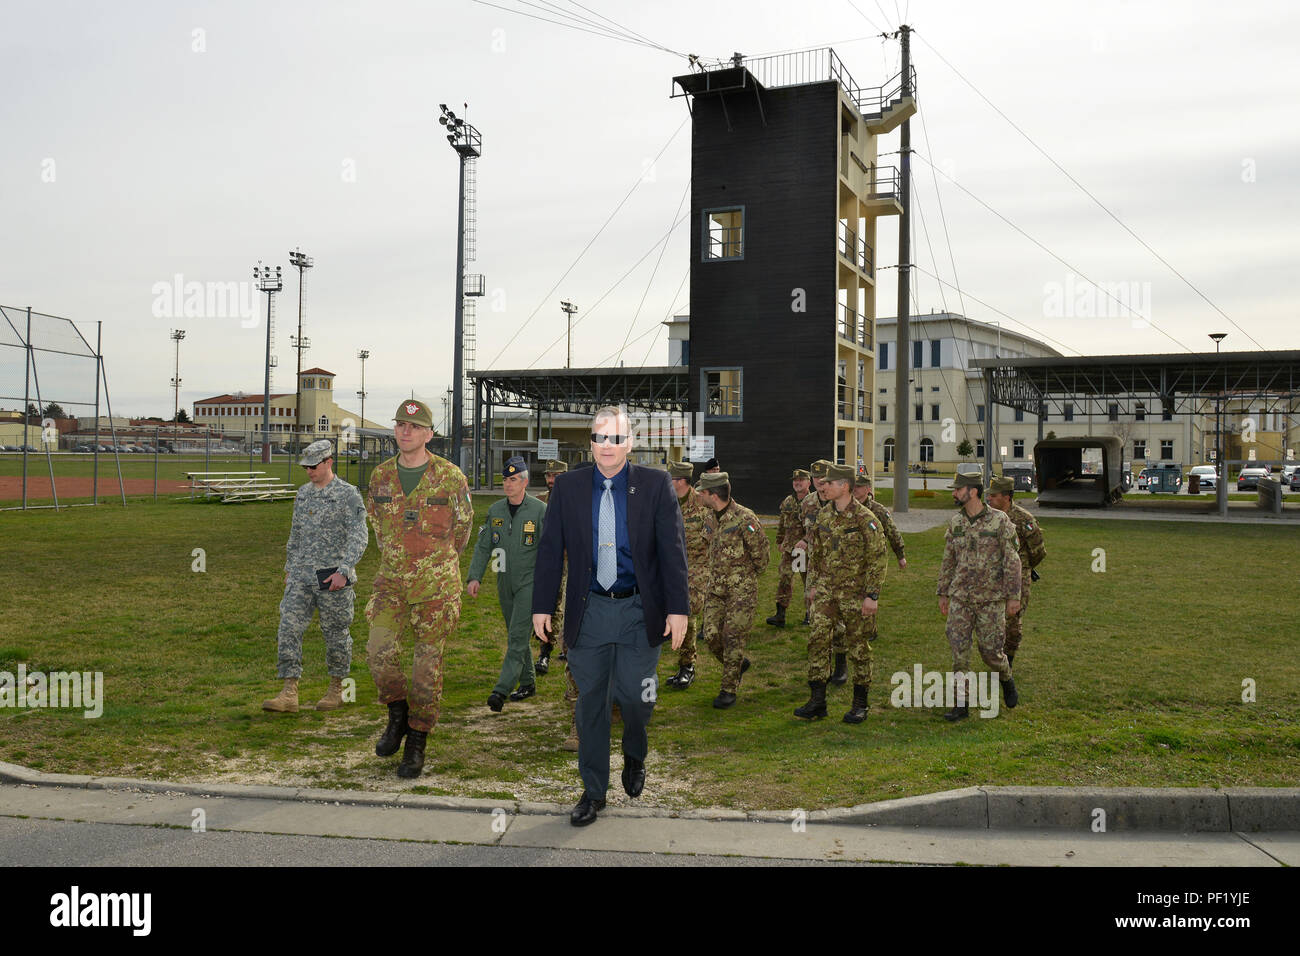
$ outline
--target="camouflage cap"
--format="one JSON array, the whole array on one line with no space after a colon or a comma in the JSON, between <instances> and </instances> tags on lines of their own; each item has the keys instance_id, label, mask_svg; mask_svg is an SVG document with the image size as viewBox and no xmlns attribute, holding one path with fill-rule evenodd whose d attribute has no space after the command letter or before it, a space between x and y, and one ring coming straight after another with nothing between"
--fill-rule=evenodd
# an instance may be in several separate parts
<instances>
[{"instance_id":1,"label":"camouflage cap","mask_svg":"<svg viewBox=\"0 0 1300 956\"><path fill-rule=\"evenodd\" d=\"M333 450L331 442L327 439L321 439L311 443L303 451L299 464L303 466L314 466L333 456Z\"/></svg>"},{"instance_id":2,"label":"camouflage cap","mask_svg":"<svg viewBox=\"0 0 1300 956\"><path fill-rule=\"evenodd\" d=\"M432 428L432 413L426 404L413 398L405 401L400 404L394 417L395 422L407 422L419 426Z\"/></svg>"},{"instance_id":3,"label":"camouflage cap","mask_svg":"<svg viewBox=\"0 0 1300 956\"><path fill-rule=\"evenodd\" d=\"M525 459L521 456L516 455L508 458L504 464L502 471L503 478L508 478L521 473L527 472L527 465Z\"/></svg>"},{"instance_id":4,"label":"camouflage cap","mask_svg":"<svg viewBox=\"0 0 1300 956\"><path fill-rule=\"evenodd\" d=\"M871 487L872 483L870 475L865 472L857 472L855 479L855 486L862 487Z\"/></svg>"},{"instance_id":5,"label":"camouflage cap","mask_svg":"<svg viewBox=\"0 0 1300 956\"><path fill-rule=\"evenodd\" d=\"M729 476L727 472L714 472L703 474L698 484L699 490L712 490L729 484Z\"/></svg>"},{"instance_id":6,"label":"camouflage cap","mask_svg":"<svg viewBox=\"0 0 1300 956\"><path fill-rule=\"evenodd\" d=\"M843 480L852 483L855 478L855 470L849 465L829 464L826 470L825 477L827 481Z\"/></svg>"},{"instance_id":7,"label":"camouflage cap","mask_svg":"<svg viewBox=\"0 0 1300 956\"><path fill-rule=\"evenodd\" d=\"M965 487L983 488L982 476L974 474L958 474L954 480L954 489Z\"/></svg>"},{"instance_id":8,"label":"camouflage cap","mask_svg":"<svg viewBox=\"0 0 1300 956\"><path fill-rule=\"evenodd\" d=\"M694 467L692 463L684 460L680 461L673 461L669 460L668 469L671 478L688 480L692 478L694 474Z\"/></svg>"},{"instance_id":9,"label":"camouflage cap","mask_svg":"<svg viewBox=\"0 0 1300 956\"><path fill-rule=\"evenodd\" d=\"M545 467L545 474L558 474L565 473L569 470L567 463L561 460L547 460Z\"/></svg>"},{"instance_id":10,"label":"camouflage cap","mask_svg":"<svg viewBox=\"0 0 1300 956\"><path fill-rule=\"evenodd\" d=\"M988 487L989 493L1008 494L1014 492L1014 478L1003 476L991 479Z\"/></svg>"},{"instance_id":11,"label":"camouflage cap","mask_svg":"<svg viewBox=\"0 0 1300 956\"><path fill-rule=\"evenodd\" d=\"M826 478L826 470L832 463L824 459L820 459L813 462L810 467L810 473L812 478Z\"/></svg>"},{"instance_id":12,"label":"camouflage cap","mask_svg":"<svg viewBox=\"0 0 1300 956\"><path fill-rule=\"evenodd\" d=\"M811 478L810 472L805 469L794 469L791 476L791 480L805 479L806 480Z\"/></svg>"}]
</instances>

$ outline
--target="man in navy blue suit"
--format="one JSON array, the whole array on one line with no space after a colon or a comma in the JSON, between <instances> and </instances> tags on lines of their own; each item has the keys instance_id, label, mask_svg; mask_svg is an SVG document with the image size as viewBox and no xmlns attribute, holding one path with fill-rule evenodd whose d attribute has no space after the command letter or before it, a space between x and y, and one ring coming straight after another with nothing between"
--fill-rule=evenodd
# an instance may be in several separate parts
<instances>
[{"instance_id":1,"label":"man in navy blue suit","mask_svg":"<svg viewBox=\"0 0 1300 956\"><path fill-rule=\"evenodd\" d=\"M565 600L564 637L570 670L580 691L575 714L579 739L579 770L585 792L569 817L574 826L590 825L605 806L609 772L610 704L616 700L622 713L623 787L631 798L643 792L648 744L647 728L657 697L656 671L662 643L671 637L671 647L678 649L685 638L689 609L684 530L676 497L667 473L627 462L632 446L631 424L626 411L611 406L600 409L591 420L593 467L558 475L551 493L534 573L533 626L538 639L547 642L566 551L570 570Z\"/></svg>"}]
</instances>

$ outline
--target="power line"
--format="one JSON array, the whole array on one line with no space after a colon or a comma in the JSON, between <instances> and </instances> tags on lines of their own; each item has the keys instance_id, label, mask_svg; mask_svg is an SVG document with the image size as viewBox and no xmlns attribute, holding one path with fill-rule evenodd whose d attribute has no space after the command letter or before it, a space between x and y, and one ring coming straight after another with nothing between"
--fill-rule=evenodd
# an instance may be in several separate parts
<instances>
[{"instance_id":1,"label":"power line","mask_svg":"<svg viewBox=\"0 0 1300 956\"><path fill-rule=\"evenodd\" d=\"M488 366L492 367L505 351L523 331L532 320L550 300L554 293L577 265L645 179L644 173L638 176L633 185L582 250L535 308L493 358ZM689 121L689 116L673 133L652 161L652 165L661 157Z\"/></svg>"},{"instance_id":2,"label":"power line","mask_svg":"<svg viewBox=\"0 0 1300 956\"><path fill-rule=\"evenodd\" d=\"M1104 295L1111 299L1133 315L1141 319L1186 351L1193 351L1149 318L1114 295L1088 276L1079 268L1066 260L971 192L917 151L913 150L913 155L932 168L990 212L1052 257L1095 287Z\"/></svg>"},{"instance_id":3,"label":"power line","mask_svg":"<svg viewBox=\"0 0 1300 956\"><path fill-rule=\"evenodd\" d=\"M922 36L918 36L920 40L951 70L1032 146L1113 220L1221 316L1259 348L1265 351L1264 347L1211 300L1194 284L1125 223L1008 116L999 108Z\"/></svg>"},{"instance_id":4,"label":"power line","mask_svg":"<svg viewBox=\"0 0 1300 956\"><path fill-rule=\"evenodd\" d=\"M624 27L620 24L594 10L587 7L575 0L568 0L571 4L584 10L603 20L625 33L639 38L649 45L662 50L679 56L684 55L663 46L636 32Z\"/></svg>"},{"instance_id":5,"label":"power line","mask_svg":"<svg viewBox=\"0 0 1300 956\"><path fill-rule=\"evenodd\" d=\"M626 347L628 338L639 316L669 244L666 240L660 247L660 252L638 305L625 333L623 345L620 349L616 360L621 359L622 351ZM690 191L690 181L688 180L681 199L672 219L674 223L678 221L678 217Z\"/></svg>"},{"instance_id":6,"label":"power line","mask_svg":"<svg viewBox=\"0 0 1300 956\"><path fill-rule=\"evenodd\" d=\"M683 55L659 46L617 34L612 31L599 31L552 19L483 0L471 0L471 2L521 16L545 22L590 34L629 43L640 46L672 53L679 56ZM531 4L536 9L543 9ZM528 0L519 0L520 3Z\"/></svg>"}]
</instances>

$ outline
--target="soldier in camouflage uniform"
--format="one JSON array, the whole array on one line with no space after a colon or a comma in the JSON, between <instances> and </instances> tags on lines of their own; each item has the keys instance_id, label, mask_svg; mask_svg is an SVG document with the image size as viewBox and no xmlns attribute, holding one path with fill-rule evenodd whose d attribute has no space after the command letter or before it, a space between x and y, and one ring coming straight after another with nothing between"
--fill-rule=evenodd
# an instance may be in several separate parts
<instances>
[{"instance_id":1,"label":"soldier in camouflage uniform","mask_svg":"<svg viewBox=\"0 0 1300 956\"><path fill-rule=\"evenodd\" d=\"M868 619L875 616L885 573L885 537L873 513L853 497L854 470L848 465L830 465L824 490L829 503L818 512L811 537L813 562L810 568L808 587L813 597L812 632L809 642L809 701L793 712L800 718L811 719L827 716L826 689L832 668L832 643L838 626L844 629L846 650L853 672L853 703L842 719L849 724L863 723L867 716L872 667Z\"/></svg>"},{"instance_id":2,"label":"soldier in camouflage uniform","mask_svg":"<svg viewBox=\"0 0 1300 956\"><path fill-rule=\"evenodd\" d=\"M380 704L388 705L388 723L375 747L378 756L394 754L405 736L406 744L398 775L405 778L417 777L422 771L427 734L437 722L442 688L443 651L446 638L456 631L460 610L459 556L468 542L473 521L472 503L464 474L453 463L427 452L426 444L432 435L432 415L427 405L412 398L398 406L394 431L400 454L377 465L369 480L366 505L380 552L380 563L366 611L370 626L368 661ZM401 638L408 625L413 635L414 661L409 683L404 665Z\"/></svg>"},{"instance_id":3,"label":"soldier in camouflage uniform","mask_svg":"<svg viewBox=\"0 0 1300 956\"><path fill-rule=\"evenodd\" d=\"M776 601L776 613L765 620L768 625L784 628L786 611L792 598L794 551L797 543L803 536L804 530L800 503L808 496L811 477L809 471L797 468L792 475L792 494L786 497L780 505L777 544L781 556ZM801 558L803 566L800 574L806 597L807 585L807 567Z\"/></svg>"},{"instance_id":4,"label":"soldier in camouflage uniform","mask_svg":"<svg viewBox=\"0 0 1300 956\"><path fill-rule=\"evenodd\" d=\"M703 616L703 633L711 651L723 665L721 691L712 703L715 708L724 709L734 704L741 677L751 664L744 654L747 636L752 626L757 600L757 582L770 560L768 540L756 515L731 498L731 486L726 471L704 474L698 484L703 502L713 510L709 518L708 587Z\"/></svg>"},{"instance_id":5,"label":"soldier in camouflage uniform","mask_svg":"<svg viewBox=\"0 0 1300 956\"><path fill-rule=\"evenodd\" d=\"M498 600L507 626L507 651L498 679L487 701L492 712L500 712L506 700L521 701L536 695L535 672L530 650L532 627L531 613L534 567L546 509L545 504L527 494L528 470L522 456L512 456L505 462L502 472L505 497L493 502L479 532L467 576L467 591L472 599L477 597L490 559L497 574Z\"/></svg>"},{"instance_id":6,"label":"soldier in camouflage uniform","mask_svg":"<svg viewBox=\"0 0 1300 956\"><path fill-rule=\"evenodd\" d=\"M568 735L561 745L562 749L571 752L579 752L579 742L576 723L576 704L578 697L577 685L567 665L567 653L563 640L564 607L567 584L568 566L567 552L563 560L561 581L556 601L556 609L552 617L552 643L543 643L535 668L537 673L546 674L549 669L549 658L554 648L558 648L557 660L566 662L564 670L565 686L563 697L570 712L570 727ZM561 460L549 460L546 465L545 476L547 491L538 497L547 504L557 476L568 472L568 464Z\"/></svg>"},{"instance_id":7,"label":"soldier in camouflage uniform","mask_svg":"<svg viewBox=\"0 0 1300 956\"><path fill-rule=\"evenodd\" d=\"M860 470L856 475L853 493L854 498L868 508L880 524L890 548L894 553L900 570L905 570L907 566L903 539L888 509L874 498L870 476ZM877 629L878 615L869 618L868 641L875 641L879 635Z\"/></svg>"},{"instance_id":8,"label":"soldier in camouflage uniform","mask_svg":"<svg viewBox=\"0 0 1300 956\"><path fill-rule=\"evenodd\" d=\"M556 613L553 617L553 633L561 636L551 643L541 643L541 649L535 664L536 673L545 675L549 670L549 658L556 644L562 644L563 610L563 599L564 589L567 583L567 557L563 565L560 595ZM538 500L547 504L557 475L566 473L568 469L567 463L561 460L548 460L544 474L547 485L547 491L538 496ZM567 657L562 647L557 658L562 661ZM576 699L576 686L573 690Z\"/></svg>"},{"instance_id":9,"label":"soldier in camouflage uniform","mask_svg":"<svg viewBox=\"0 0 1300 956\"><path fill-rule=\"evenodd\" d=\"M336 710L342 703L342 681L350 672L352 641L349 630L353 618L355 569L369 542L364 505L356 488L333 474L332 444L324 438L309 445L299 460L311 479L298 489L295 499L290 535L286 546L285 587L280 607L278 642L278 676L285 681L279 695L263 702L262 709L273 712L298 712L298 685L302 672L302 636L311 621L314 608L319 612L321 629L325 637L329 690L315 706L318 711ZM318 572L331 572L322 579Z\"/></svg>"},{"instance_id":10,"label":"soldier in camouflage uniform","mask_svg":"<svg viewBox=\"0 0 1300 956\"><path fill-rule=\"evenodd\" d=\"M804 561L807 568L811 569L815 559L811 551L811 533L816 521L817 513L826 506L825 487L827 470L831 462L820 458L809 467L814 489L801 503L804 525L803 539L795 545L804 551ZM834 669L830 681L837 685L843 685L848 679L845 638L842 629L838 629L833 637ZM803 624L811 624L811 610L812 598L805 587L806 614Z\"/></svg>"},{"instance_id":11,"label":"soldier in camouflage uniform","mask_svg":"<svg viewBox=\"0 0 1300 956\"><path fill-rule=\"evenodd\" d=\"M669 462L669 473L681 510L685 535L690 603L690 613L686 635L679 653L678 672L665 683L676 689L687 689L694 680L698 628L702 615L708 587L708 549L710 537L708 532L712 518L712 510L704 501L702 495L691 487L690 482L695 467L688 461Z\"/></svg>"},{"instance_id":12,"label":"soldier in camouflage uniform","mask_svg":"<svg viewBox=\"0 0 1300 956\"><path fill-rule=\"evenodd\" d=\"M959 677L969 672L972 634L988 667L999 672L1005 706L1012 709L1019 703L1011 667L1004 653L1005 617L1020 610L1021 563L1015 526L1006 515L986 505L982 498L982 482L978 475L956 475L952 497L960 510L949 522L945 535L945 549L938 580L939 608L948 619L946 631L952 652L959 696L954 707L943 716L951 722L968 717L970 696L969 678Z\"/></svg>"},{"instance_id":13,"label":"soldier in camouflage uniform","mask_svg":"<svg viewBox=\"0 0 1300 956\"><path fill-rule=\"evenodd\" d=\"M1046 556L1041 526L1030 512L1013 501L1014 491L1014 479L1007 477L991 479L988 500L989 506L1007 514L1016 528L1022 565L1020 610L1007 616L1004 650L1009 664L1012 663L1022 640L1023 616L1029 603L1031 582L1039 577L1035 569Z\"/></svg>"}]
</instances>

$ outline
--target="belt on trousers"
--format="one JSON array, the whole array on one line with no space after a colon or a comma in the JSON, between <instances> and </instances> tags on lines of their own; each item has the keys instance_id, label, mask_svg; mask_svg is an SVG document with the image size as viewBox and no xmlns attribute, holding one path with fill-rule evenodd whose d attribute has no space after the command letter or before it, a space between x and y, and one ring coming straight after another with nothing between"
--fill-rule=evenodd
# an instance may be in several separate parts
<instances>
[{"instance_id":1,"label":"belt on trousers","mask_svg":"<svg viewBox=\"0 0 1300 956\"><path fill-rule=\"evenodd\" d=\"M625 599L630 597L639 593L639 587L633 586L631 589L619 591L608 591L598 588L591 588L592 593L618 600Z\"/></svg>"}]
</instances>

